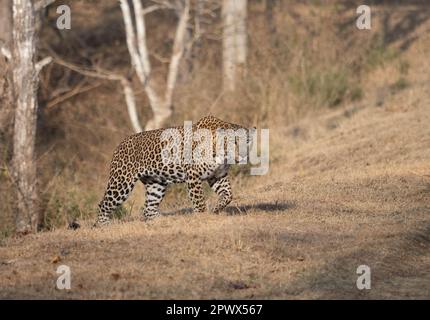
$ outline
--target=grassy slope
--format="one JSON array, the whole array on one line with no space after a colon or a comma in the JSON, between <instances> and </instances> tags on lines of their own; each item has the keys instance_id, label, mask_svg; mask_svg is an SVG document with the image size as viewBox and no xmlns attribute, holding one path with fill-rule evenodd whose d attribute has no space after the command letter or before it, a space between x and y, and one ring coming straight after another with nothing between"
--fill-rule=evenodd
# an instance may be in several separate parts
<instances>
[{"instance_id":1,"label":"grassy slope","mask_svg":"<svg viewBox=\"0 0 430 320\"><path fill-rule=\"evenodd\" d=\"M62 229L7 241L0 249L0 297L50 298L353 298L430 297L430 180L429 176L430 140L430 105L428 99L407 110L393 112L385 108L367 108L349 117L335 115L337 127L295 147L282 131L272 130L272 142L279 149L273 151L271 172L268 176L251 178L245 182L235 181L237 198L226 214L221 215L201 214L197 215L181 214L165 216L149 224L136 221L115 224L105 229L93 230L86 226L76 231ZM72 268L72 290L66 292L55 290L56 268L61 262ZM365 292L356 289L356 269L361 263L372 267L372 289ZM56 264L51 261L56 255L62 259Z\"/></svg>"},{"instance_id":2,"label":"grassy slope","mask_svg":"<svg viewBox=\"0 0 430 320\"><path fill-rule=\"evenodd\" d=\"M271 128L271 167L268 176L234 179L235 200L225 214L170 214L148 224L129 218L127 222L114 224L109 228L93 230L89 228L91 221L85 221L82 228L76 231L61 229L20 238L8 238L0 246L0 298L348 298L430 298L430 125L430 93L428 89L430 65L428 61L429 36L422 38L402 57L410 62L409 87L394 94L378 93L378 87L390 85L398 75L389 68L376 70L367 83L365 101L347 112L339 111L316 118L304 120L291 127ZM69 265L72 271L72 291L55 290L56 269L59 264ZM356 268L364 263L372 269L372 290L360 291L356 288ZM164 206L164 211L177 211L190 205L184 196L181 204L173 194ZM137 187L131 200L141 204L141 187Z\"/></svg>"}]
</instances>

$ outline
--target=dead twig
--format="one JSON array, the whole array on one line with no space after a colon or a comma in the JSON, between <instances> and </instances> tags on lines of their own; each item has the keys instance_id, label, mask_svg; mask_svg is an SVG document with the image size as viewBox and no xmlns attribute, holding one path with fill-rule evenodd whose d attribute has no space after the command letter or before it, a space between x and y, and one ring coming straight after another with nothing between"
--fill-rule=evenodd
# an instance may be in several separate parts
<instances>
[{"instance_id":1,"label":"dead twig","mask_svg":"<svg viewBox=\"0 0 430 320\"><path fill-rule=\"evenodd\" d=\"M51 109L55 106L75 96L86 92L94 89L102 85L104 83L101 81L94 83L85 86L84 87L82 83L78 84L75 88L70 91L69 91L62 95L58 96L55 98L47 102L45 107L46 111Z\"/></svg>"},{"instance_id":2,"label":"dead twig","mask_svg":"<svg viewBox=\"0 0 430 320\"><path fill-rule=\"evenodd\" d=\"M45 8L55 2L57 0L41 0L37 2L36 2L34 6L34 9L37 11L41 10Z\"/></svg>"}]
</instances>

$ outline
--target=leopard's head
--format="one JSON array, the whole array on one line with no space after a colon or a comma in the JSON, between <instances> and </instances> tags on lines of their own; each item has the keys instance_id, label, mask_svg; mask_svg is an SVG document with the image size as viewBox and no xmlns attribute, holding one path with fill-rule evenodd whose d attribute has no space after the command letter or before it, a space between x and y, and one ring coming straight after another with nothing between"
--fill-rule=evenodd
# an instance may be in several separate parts
<instances>
[{"instance_id":1,"label":"leopard's head","mask_svg":"<svg viewBox=\"0 0 430 320\"><path fill-rule=\"evenodd\" d=\"M209 129L214 134L213 138L214 148L215 153L216 150L217 139L225 139L224 148L227 156L227 146L229 141L235 143L235 162L238 163L242 159L247 157L252 146L253 140L254 132L256 128L249 128L236 124L226 122L211 115L199 119L196 125L197 129ZM242 145L245 143L247 145Z\"/></svg>"}]
</instances>

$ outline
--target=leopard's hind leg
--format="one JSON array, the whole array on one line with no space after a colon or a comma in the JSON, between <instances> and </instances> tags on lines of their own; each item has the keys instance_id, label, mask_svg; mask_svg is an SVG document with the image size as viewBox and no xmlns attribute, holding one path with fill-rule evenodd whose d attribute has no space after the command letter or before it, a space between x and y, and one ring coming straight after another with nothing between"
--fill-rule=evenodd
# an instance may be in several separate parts
<instances>
[{"instance_id":1,"label":"leopard's hind leg","mask_svg":"<svg viewBox=\"0 0 430 320\"><path fill-rule=\"evenodd\" d=\"M130 175L126 176L119 176L111 174L106 191L102 200L99 204L99 211L97 219L95 226L105 225L109 223L111 219L113 211L121 205L128 197L133 189L136 182L137 178Z\"/></svg>"}]
</instances>

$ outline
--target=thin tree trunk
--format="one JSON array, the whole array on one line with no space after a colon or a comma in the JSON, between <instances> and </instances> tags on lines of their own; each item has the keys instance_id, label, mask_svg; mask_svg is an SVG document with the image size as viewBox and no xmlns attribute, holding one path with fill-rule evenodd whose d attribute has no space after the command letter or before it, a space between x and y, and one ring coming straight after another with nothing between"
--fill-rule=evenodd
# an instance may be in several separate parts
<instances>
[{"instance_id":1,"label":"thin tree trunk","mask_svg":"<svg viewBox=\"0 0 430 320\"><path fill-rule=\"evenodd\" d=\"M134 94L130 81L128 79L124 78L121 82L123 87L123 90L125 98L128 111L129 117L135 132L139 132L143 131L139 121Z\"/></svg>"},{"instance_id":2,"label":"thin tree trunk","mask_svg":"<svg viewBox=\"0 0 430 320\"><path fill-rule=\"evenodd\" d=\"M120 0L120 5L123 15L126 33L127 46L133 66L139 79L143 86L153 113L153 117L146 122L145 130L151 130L161 127L166 120L172 113L172 101L173 91L177 82L179 65L185 49L185 39L187 28L187 23L189 16L190 0L184 0L183 10L179 20L176 32L171 59L169 67L165 92L164 96L159 95L155 89L151 76L151 68L146 39L145 14L152 11L151 8L143 9L140 0L133 0L134 15L135 27L133 24L133 20L130 7L127 0ZM137 113L135 109L135 105L129 103L128 106L131 111L130 116L133 122L137 121L135 116ZM128 92L131 98L132 92ZM134 125L135 130L138 127Z\"/></svg>"},{"instance_id":3,"label":"thin tree trunk","mask_svg":"<svg viewBox=\"0 0 430 320\"><path fill-rule=\"evenodd\" d=\"M235 17L237 21L236 24L236 60L237 64L243 65L246 63L247 53L247 29L246 25L247 17L247 0L234 0L236 13Z\"/></svg>"},{"instance_id":4,"label":"thin tree trunk","mask_svg":"<svg viewBox=\"0 0 430 320\"><path fill-rule=\"evenodd\" d=\"M193 68L193 58L192 54L191 45L193 41L193 36L191 30L185 25L185 33L183 37L184 46L184 50L183 52L181 61L179 65L178 77L177 78L178 83L185 83L190 80L190 78ZM176 5L175 12L179 20L180 20L184 13L185 1L183 0L177 0Z\"/></svg>"},{"instance_id":5,"label":"thin tree trunk","mask_svg":"<svg viewBox=\"0 0 430 320\"><path fill-rule=\"evenodd\" d=\"M235 36L235 19L234 0L223 0L222 10L223 28L223 79L224 89L228 91L234 91L236 86L236 59Z\"/></svg>"},{"instance_id":6,"label":"thin tree trunk","mask_svg":"<svg viewBox=\"0 0 430 320\"><path fill-rule=\"evenodd\" d=\"M180 14L173 45L173 50L170 62L167 78L167 82L165 94L165 100L166 108L172 108L172 104L173 92L177 81L181 59L182 59L186 48L187 26L188 21L189 17L189 0L185 0Z\"/></svg>"},{"instance_id":7,"label":"thin tree trunk","mask_svg":"<svg viewBox=\"0 0 430 320\"><path fill-rule=\"evenodd\" d=\"M242 66L246 63L247 53L247 30L246 26L247 12L247 0L223 0L222 10L223 28L223 76L224 90L229 91L235 91L238 71L238 66Z\"/></svg>"},{"instance_id":8,"label":"thin tree trunk","mask_svg":"<svg viewBox=\"0 0 430 320\"><path fill-rule=\"evenodd\" d=\"M12 163L14 180L16 184L17 194L16 229L17 233L24 233L36 231L39 220L37 202L35 150L35 145L37 102L37 96L38 76L34 60L35 58L35 17L32 0L13 0L13 48L12 52L13 62L13 77L14 95L16 103L14 126L13 151L13 159Z\"/></svg>"}]
</instances>

